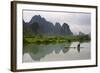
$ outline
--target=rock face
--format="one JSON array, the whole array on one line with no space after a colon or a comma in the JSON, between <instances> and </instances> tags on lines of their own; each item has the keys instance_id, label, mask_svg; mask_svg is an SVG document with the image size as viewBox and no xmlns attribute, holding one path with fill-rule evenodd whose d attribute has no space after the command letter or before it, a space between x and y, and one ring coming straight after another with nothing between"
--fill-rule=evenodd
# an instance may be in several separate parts
<instances>
[{"instance_id":1,"label":"rock face","mask_svg":"<svg viewBox=\"0 0 100 73\"><path fill-rule=\"evenodd\" d=\"M73 35L73 34L70 29L68 24L66 23L64 23L61 27L60 23L57 22L55 25L55 27L53 23L48 21L44 18L39 15L34 15L36 16L33 16L29 23L25 23L23 20L23 26L24 34L30 33L31 34L36 34L47 35L51 36L49 35Z\"/></svg>"},{"instance_id":2,"label":"rock face","mask_svg":"<svg viewBox=\"0 0 100 73\"><path fill-rule=\"evenodd\" d=\"M68 24L64 23L61 30L62 35L72 35L73 34L70 29Z\"/></svg>"},{"instance_id":3,"label":"rock face","mask_svg":"<svg viewBox=\"0 0 100 73\"><path fill-rule=\"evenodd\" d=\"M62 28L60 24L60 23L57 22L55 25L55 35L61 35L61 28Z\"/></svg>"}]
</instances>

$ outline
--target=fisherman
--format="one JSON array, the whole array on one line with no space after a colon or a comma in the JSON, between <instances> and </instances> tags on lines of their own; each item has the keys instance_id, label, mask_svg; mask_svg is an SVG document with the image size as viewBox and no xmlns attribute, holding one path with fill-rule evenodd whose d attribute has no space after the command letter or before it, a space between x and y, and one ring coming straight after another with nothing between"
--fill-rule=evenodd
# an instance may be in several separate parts
<instances>
[{"instance_id":1,"label":"fisherman","mask_svg":"<svg viewBox=\"0 0 100 73\"><path fill-rule=\"evenodd\" d=\"M80 42L77 46L77 49L79 53L80 51Z\"/></svg>"},{"instance_id":2,"label":"fisherman","mask_svg":"<svg viewBox=\"0 0 100 73\"><path fill-rule=\"evenodd\" d=\"M80 42L77 46L77 48L80 48Z\"/></svg>"}]
</instances>

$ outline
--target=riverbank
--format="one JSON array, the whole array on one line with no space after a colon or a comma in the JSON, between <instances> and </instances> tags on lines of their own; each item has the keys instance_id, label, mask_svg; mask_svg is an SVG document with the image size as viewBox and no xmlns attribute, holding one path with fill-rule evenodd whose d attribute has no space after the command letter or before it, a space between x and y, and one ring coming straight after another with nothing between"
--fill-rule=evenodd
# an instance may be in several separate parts
<instances>
[{"instance_id":1,"label":"riverbank","mask_svg":"<svg viewBox=\"0 0 100 73\"><path fill-rule=\"evenodd\" d=\"M56 43L68 42L79 41L79 42L90 41L90 37L88 35L80 36L40 36L36 35L38 36L33 36L29 37L28 35L28 37L24 37L23 42L23 43L28 44L28 43L31 44L29 43L38 44L43 44Z\"/></svg>"}]
</instances>

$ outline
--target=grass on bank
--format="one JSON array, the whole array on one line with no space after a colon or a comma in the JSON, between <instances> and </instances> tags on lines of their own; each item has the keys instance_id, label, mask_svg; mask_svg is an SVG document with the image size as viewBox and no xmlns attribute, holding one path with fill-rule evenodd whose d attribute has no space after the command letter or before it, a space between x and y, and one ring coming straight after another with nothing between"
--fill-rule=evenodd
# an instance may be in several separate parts
<instances>
[{"instance_id":1,"label":"grass on bank","mask_svg":"<svg viewBox=\"0 0 100 73\"><path fill-rule=\"evenodd\" d=\"M56 43L69 42L80 41L78 42L90 41L90 37L88 35L80 36L42 36L36 35L38 36L30 36L32 37L28 36L24 36L23 43L26 44L31 44L29 43L38 44L43 44Z\"/></svg>"}]
</instances>

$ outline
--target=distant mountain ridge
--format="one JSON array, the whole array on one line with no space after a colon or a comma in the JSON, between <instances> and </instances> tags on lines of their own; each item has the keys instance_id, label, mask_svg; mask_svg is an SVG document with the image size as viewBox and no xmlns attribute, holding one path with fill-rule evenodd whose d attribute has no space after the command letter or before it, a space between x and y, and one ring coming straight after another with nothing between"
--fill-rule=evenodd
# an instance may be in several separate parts
<instances>
[{"instance_id":1,"label":"distant mountain ridge","mask_svg":"<svg viewBox=\"0 0 100 73\"><path fill-rule=\"evenodd\" d=\"M67 23L63 23L62 27L59 22L56 22L55 26L52 22L47 21L45 18L44 18L39 15L34 15L36 16L33 16L29 23L25 23L23 20L23 26L24 34L33 34L37 35L35 34L46 35L52 35L50 36L55 35L59 35L63 36L68 35L73 35L73 34L70 29L69 25Z\"/></svg>"}]
</instances>

